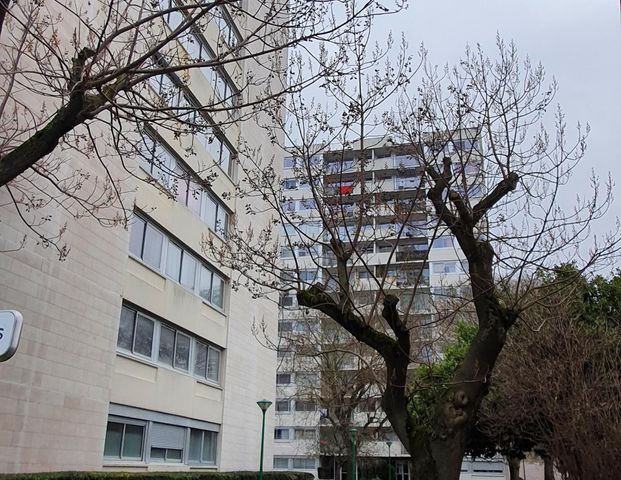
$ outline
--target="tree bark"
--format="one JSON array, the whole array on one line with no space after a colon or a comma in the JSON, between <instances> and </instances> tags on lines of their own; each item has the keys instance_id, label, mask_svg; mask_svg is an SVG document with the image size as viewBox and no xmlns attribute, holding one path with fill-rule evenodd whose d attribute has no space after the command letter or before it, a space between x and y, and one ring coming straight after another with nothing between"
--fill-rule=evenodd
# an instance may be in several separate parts
<instances>
[{"instance_id":1,"label":"tree bark","mask_svg":"<svg viewBox=\"0 0 621 480\"><path fill-rule=\"evenodd\" d=\"M520 464L520 459L516 457L510 456L507 459L508 461L510 480L521 480L519 476Z\"/></svg>"},{"instance_id":2,"label":"tree bark","mask_svg":"<svg viewBox=\"0 0 621 480\"><path fill-rule=\"evenodd\" d=\"M95 94L87 92L81 78L86 61L96 53L88 48L83 48L73 60L73 69L69 84L70 94L67 103L61 106L51 120L18 146L0 158L0 186L7 184L54 150L65 135L80 125L93 118L98 110L117 95L127 84L129 78L125 75L121 75L111 84L102 88L102 93Z\"/></svg>"},{"instance_id":3,"label":"tree bark","mask_svg":"<svg viewBox=\"0 0 621 480\"><path fill-rule=\"evenodd\" d=\"M554 480L555 476L554 475L554 468L552 459L549 457L544 457L544 480Z\"/></svg>"},{"instance_id":4,"label":"tree bark","mask_svg":"<svg viewBox=\"0 0 621 480\"><path fill-rule=\"evenodd\" d=\"M0 35L1 35L5 20L6 16L7 11L8 12L10 5L10 0L0 0Z\"/></svg>"}]
</instances>

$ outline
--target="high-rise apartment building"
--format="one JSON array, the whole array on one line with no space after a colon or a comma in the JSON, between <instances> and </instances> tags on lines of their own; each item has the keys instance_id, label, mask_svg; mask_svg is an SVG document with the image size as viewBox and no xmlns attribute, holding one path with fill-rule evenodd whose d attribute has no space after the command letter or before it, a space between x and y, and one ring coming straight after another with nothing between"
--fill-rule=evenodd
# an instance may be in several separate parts
<instances>
[{"instance_id":1,"label":"high-rise apartment building","mask_svg":"<svg viewBox=\"0 0 621 480\"><path fill-rule=\"evenodd\" d=\"M326 225L338 230L339 238L346 244L357 244L348 266L350 296L362 313L373 305L380 288L399 297L401 310L412 326L413 351L423 362L441 355L441 337L447 333L443 316L450 313L456 299L470 296L464 255L448 229L438 226L427 202L421 151L410 145L395 145L389 137L354 142L355 147L329 149L304 160L288 157L284 159L283 192L283 210L291 221L283 228L281 255L285 276L311 284L319 282L327 286L339 280L330 253L321 250L321 241L329 241ZM321 479L342 480L346 479L350 449L350 428L356 428L357 448L364 477L374 477L373 468L386 472L386 462L390 461L393 480L410 480L408 454L390 427L380 407L381 362L330 321L311 311L298 308L294 295L284 295L281 300L274 442L273 469L310 471ZM476 155L474 132L465 131L444 142L436 152L426 152L425 158L451 156L454 170L465 168L464 183L452 188L463 188L471 200L479 198L484 187L480 156ZM502 462L464 461L462 479L489 478L504 478L505 467ZM313 238L318 240L315 246L307 245Z\"/></svg>"},{"instance_id":2,"label":"high-rise apartment building","mask_svg":"<svg viewBox=\"0 0 621 480\"><path fill-rule=\"evenodd\" d=\"M239 138L268 154L273 148L256 123L236 121L233 110L214 113L212 120L225 127L182 134L147 124L141 134L145 153L139 165L125 165L140 181L128 176L118 160L109 163L110 175L123 180L124 205L135 205L129 228L103 228L94 217L75 220L67 211L55 210L52 224L40 227L52 231L67 222L64 240L72 250L62 263L53 250L28 244L23 248L13 248L27 231L3 188L0 193L2 209L0 228L0 309L20 310L24 319L21 342L15 357L0 365L0 472L66 470L257 469L262 415L255 401L272 396L275 386L276 353L261 346L252 335L253 320L277 316L274 303L231 288L231 273L207 257L200 243L208 236L222 243L233 215L240 226L249 222L232 195L238 178L236 145ZM162 105L181 108L209 104L214 98L232 110L240 87L236 84L250 68L261 68L251 59L228 62L220 67L196 69L150 78L148 95L161 97ZM191 30L176 46L185 57L206 59L228 42L240 41L245 19L222 6L204 31ZM67 167L96 172L102 169L95 158L73 154L65 158ZM252 88L243 92L247 100L254 95ZM168 17L170 29L180 19ZM272 430L272 416L268 416L268 428Z\"/></svg>"}]
</instances>

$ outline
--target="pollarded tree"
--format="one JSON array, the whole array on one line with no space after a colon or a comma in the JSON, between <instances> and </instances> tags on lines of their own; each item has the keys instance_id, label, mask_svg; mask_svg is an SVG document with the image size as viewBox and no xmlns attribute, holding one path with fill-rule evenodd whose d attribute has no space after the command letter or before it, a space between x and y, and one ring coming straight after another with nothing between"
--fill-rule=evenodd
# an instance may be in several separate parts
<instances>
[{"instance_id":1,"label":"pollarded tree","mask_svg":"<svg viewBox=\"0 0 621 480\"><path fill-rule=\"evenodd\" d=\"M412 85L413 67L407 54L380 67L386 50L369 48L362 33L341 50L341 57L352 64L350 75L326 75L322 85L325 97L336 104L334 108L300 97L292 97L284 107L291 123L283 125L289 142L281 145L287 168L285 176L274 159L261 158L260 152L244 151L255 165L238 191L250 214L266 213L254 211L251 198L260 198L272 206L272 226L261 230L233 231L227 245L218 249L207 237L205 247L220 261L240 273L235 285L246 286L259 295L270 289L294 293L300 307L322 312L383 358L385 377L382 406L394 430L410 453L416 478L457 480L469 430L492 379L492 374L509 329L520 317L539 285L533 280L533 270L545 271L567 256L587 267L617 252L617 236L601 237L588 251L579 247L592 240L590 226L607 213L611 188L592 179L592 190L571 209L561 207L559 194L585 152L585 134L579 130L576 142L569 144L563 116L558 112L552 137L544 128L545 115L553 101L556 84L546 86L543 69L519 60L515 47L499 42L496 60L489 59L479 50L469 51L457 67L441 72L424 61L418 86ZM429 293L429 273L426 260L430 242L448 235L454 237L464 257L462 283L453 291L464 312L472 312L477 320L476 332L444 393L435 398L429 425L422 429L408 407L414 391L408 379L410 368L434 354L433 344L439 320L425 305L424 295ZM393 91L399 94L395 110L382 112ZM389 137L372 138L377 132Z\"/></svg>"},{"instance_id":2,"label":"pollarded tree","mask_svg":"<svg viewBox=\"0 0 621 480\"><path fill-rule=\"evenodd\" d=\"M184 140L187 157L196 156L194 145L201 143L216 156L214 163L234 162L222 154L219 134L243 119L260 116L264 101L278 102L283 94L304 88L317 80L317 75L298 77L295 59L290 63L287 55L318 39L328 44L340 40L356 18L369 15L372 2L360 3L348 0L322 1L237 0L173 1L64 0L57 2L5 2L1 7L0 66L0 186L4 192L3 205L15 208L22 219L42 242L56 245L62 258L66 252L56 234L39 227L51 219L38 213L47 204L76 217L87 215L108 226L126 221L127 210L124 205L125 177L132 175L131 159L144 156L168 176L182 174L168 170L164 160L157 159L148 140L144 140L145 129L169 133ZM215 171L213 164L205 161L197 173L209 183ZM322 68L339 71L339 59L326 58ZM83 155L98 160L73 166L68 160Z\"/></svg>"}]
</instances>

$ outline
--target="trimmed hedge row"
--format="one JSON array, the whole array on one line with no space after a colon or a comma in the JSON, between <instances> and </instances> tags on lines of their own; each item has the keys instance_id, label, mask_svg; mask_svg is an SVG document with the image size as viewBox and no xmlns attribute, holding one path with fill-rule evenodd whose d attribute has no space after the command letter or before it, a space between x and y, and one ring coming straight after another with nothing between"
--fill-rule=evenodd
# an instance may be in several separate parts
<instances>
[{"instance_id":1,"label":"trimmed hedge row","mask_svg":"<svg viewBox=\"0 0 621 480\"><path fill-rule=\"evenodd\" d=\"M101 471L91 472L69 471L67 472L50 472L15 474L0 474L0 480L258 480L258 472L251 471L237 472L216 472L212 471L194 472L123 472ZM263 480L313 480L313 474L302 472L269 472L263 474Z\"/></svg>"}]
</instances>

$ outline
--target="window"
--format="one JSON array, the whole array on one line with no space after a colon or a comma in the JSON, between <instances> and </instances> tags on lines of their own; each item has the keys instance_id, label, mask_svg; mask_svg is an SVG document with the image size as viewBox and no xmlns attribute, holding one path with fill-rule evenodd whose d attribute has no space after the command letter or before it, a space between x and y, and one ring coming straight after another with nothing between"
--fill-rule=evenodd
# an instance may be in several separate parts
<instances>
[{"instance_id":1,"label":"window","mask_svg":"<svg viewBox=\"0 0 621 480\"><path fill-rule=\"evenodd\" d=\"M279 348L277 351L277 358L283 359L284 358L289 358L293 356L293 352L290 350L285 349L281 347L279 347Z\"/></svg>"},{"instance_id":2,"label":"window","mask_svg":"<svg viewBox=\"0 0 621 480\"><path fill-rule=\"evenodd\" d=\"M203 197L202 219L215 233L221 236L226 236L228 229L230 215L224 206L210 195L206 193Z\"/></svg>"},{"instance_id":3,"label":"window","mask_svg":"<svg viewBox=\"0 0 621 480\"><path fill-rule=\"evenodd\" d=\"M164 236L160 231L139 217L135 217L133 221L130 233L130 252L142 260L147 264L157 269L160 269Z\"/></svg>"},{"instance_id":4,"label":"window","mask_svg":"<svg viewBox=\"0 0 621 480\"><path fill-rule=\"evenodd\" d=\"M183 456L186 440L187 428L161 423L153 422L150 426L149 438L150 446L150 460L156 462L164 462L181 463L183 460Z\"/></svg>"},{"instance_id":5,"label":"window","mask_svg":"<svg viewBox=\"0 0 621 480\"><path fill-rule=\"evenodd\" d=\"M194 374L198 376L215 382L219 382L220 362L220 351L211 346L206 345L197 341L195 347L195 351Z\"/></svg>"},{"instance_id":6,"label":"window","mask_svg":"<svg viewBox=\"0 0 621 480\"><path fill-rule=\"evenodd\" d=\"M147 153L142 159L142 167L155 178L175 196L176 200L198 215L201 219L212 231L221 236L225 236L228 229L229 213L222 203L217 200L201 186L202 180L198 175L194 173L170 152L154 134L146 133L143 138L147 148ZM214 141L210 141L210 148Z\"/></svg>"},{"instance_id":7,"label":"window","mask_svg":"<svg viewBox=\"0 0 621 480\"><path fill-rule=\"evenodd\" d=\"M229 177L233 177L233 165L231 161L234 156L231 148L219 129L213 126L213 122L201 113L201 105L186 88L181 80L175 74L162 74L150 77L148 81L159 97L169 106L177 110L173 113L174 117L184 122L189 126L193 127L193 137L212 157L214 161ZM216 76L217 83L214 88L215 93L224 103L233 102L237 95L233 91L233 87L229 85L220 71Z\"/></svg>"},{"instance_id":8,"label":"window","mask_svg":"<svg viewBox=\"0 0 621 480\"><path fill-rule=\"evenodd\" d=\"M282 333L292 332L293 330L293 322L288 320L284 320L283 322L282 320L278 322L278 330L279 334Z\"/></svg>"},{"instance_id":9,"label":"window","mask_svg":"<svg viewBox=\"0 0 621 480\"><path fill-rule=\"evenodd\" d=\"M298 188L298 181L295 179L286 179L282 182L284 190L294 190Z\"/></svg>"},{"instance_id":10,"label":"window","mask_svg":"<svg viewBox=\"0 0 621 480\"><path fill-rule=\"evenodd\" d=\"M295 409L296 411L307 412L313 412L316 410L316 406L315 402L311 401L303 400L296 400L295 403Z\"/></svg>"},{"instance_id":11,"label":"window","mask_svg":"<svg viewBox=\"0 0 621 480\"><path fill-rule=\"evenodd\" d=\"M200 463L215 464L216 460L217 444L217 433L195 429L190 429L190 437L188 457L188 462L193 463Z\"/></svg>"},{"instance_id":12,"label":"window","mask_svg":"<svg viewBox=\"0 0 621 480\"><path fill-rule=\"evenodd\" d=\"M297 385L306 386L313 386L319 383L319 374L315 373L296 373L295 381Z\"/></svg>"},{"instance_id":13,"label":"window","mask_svg":"<svg viewBox=\"0 0 621 480\"><path fill-rule=\"evenodd\" d=\"M394 159L394 163L395 167L400 168L416 167L421 164L418 158L411 155L396 155Z\"/></svg>"},{"instance_id":14,"label":"window","mask_svg":"<svg viewBox=\"0 0 621 480\"><path fill-rule=\"evenodd\" d=\"M438 274L443 274L458 273L458 269L457 262L432 262L433 273Z\"/></svg>"},{"instance_id":15,"label":"window","mask_svg":"<svg viewBox=\"0 0 621 480\"><path fill-rule=\"evenodd\" d=\"M219 382L221 350L173 327L153 319L127 306L122 307L117 344L118 349L151 359L155 357L154 351L157 350L157 361L161 364L189 373L191 369L194 375L215 382ZM194 352L193 359L190 352ZM154 342L155 338L160 343Z\"/></svg>"},{"instance_id":16,"label":"window","mask_svg":"<svg viewBox=\"0 0 621 480\"><path fill-rule=\"evenodd\" d=\"M420 184L421 177L395 177L395 188L399 190L402 189L410 189L417 188Z\"/></svg>"},{"instance_id":17,"label":"window","mask_svg":"<svg viewBox=\"0 0 621 480\"><path fill-rule=\"evenodd\" d=\"M295 295L290 294L288 295L284 295L280 297L280 306L283 307L293 307L297 306L297 300L295 296Z\"/></svg>"},{"instance_id":18,"label":"window","mask_svg":"<svg viewBox=\"0 0 621 480\"><path fill-rule=\"evenodd\" d=\"M310 283L312 283L316 281L318 276L318 273L316 269L312 269L314 270L300 270L299 273L299 277L300 281Z\"/></svg>"},{"instance_id":19,"label":"window","mask_svg":"<svg viewBox=\"0 0 621 480\"><path fill-rule=\"evenodd\" d=\"M285 212L295 212L296 210L296 206L297 202L293 200L289 200L291 201L286 201L282 202L282 210Z\"/></svg>"},{"instance_id":20,"label":"window","mask_svg":"<svg viewBox=\"0 0 621 480\"><path fill-rule=\"evenodd\" d=\"M144 423L124 423L113 421L108 421L107 425L104 449L104 457L114 459L122 459L141 460L142 456L144 436Z\"/></svg>"},{"instance_id":21,"label":"window","mask_svg":"<svg viewBox=\"0 0 621 480\"><path fill-rule=\"evenodd\" d=\"M287 457L274 457L273 462L273 468L276 469L288 469L289 467L289 458Z\"/></svg>"},{"instance_id":22,"label":"window","mask_svg":"<svg viewBox=\"0 0 621 480\"><path fill-rule=\"evenodd\" d=\"M396 480L409 480L410 478L409 465L408 463L401 462L397 462L396 465Z\"/></svg>"},{"instance_id":23,"label":"window","mask_svg":"<svg viewBox=\"0 0 621 480\"><path fill-rule=\"evenodd\" d=\"M453 248L453 237L449 236L442 236L435 238L432 243L432 247L437 248Z\"/></svg>"},{"instance_id":24,"label":"window","mask_svg":"<svg viewBox=\"0 0 621 480\"><path fill-rule=\"evenodd\" d=\"M314 469L316 465L316 462L314 458L310 457L294 457L293 460L293 468L296 469Z\"/></svg>"},{"instance_id":25,"label":"window","mask_svg":"<svg viewBox=\"0 0 621 480\"><path fill-rule=\"evenodd\" d=\"M130 253L141 259L146 263L188 289L199 295L210 304L223 309L224 301L225 279L206 265L201 262L187 250L151 225L148 221L140 216L135 216L130 235Z\"/></svg>"},{"instance_id":26,"label":"window","mask_svg":"<svg viewBox=\"0 0 621 480\"><path fill-rule=\"evenodd\" d=\"M283 373L281 374L277 374L276 377L276 381L277 385L287 385L291 384L292 375L289 373Z\"/></svg>"},{"instance_id":27,"label":"window","mask_svg":"<svg viewBox=\"0 0 621 480\"><path fill-rule=\"evenodd\" d=\"M241 41L241 37L236 28L232 19L224 7L216 7L219 15L216 19L216 22L220 30L220 38L225 43L227 48L233 48Z\"/></svg>"},{"instance_id":28,"label":"window","mask_svg":"<svg viewBox=\"0 0 621 480\"><path fill-rule=\"evenodd\" d=\"M298 428L294 429L294 439L297 440L315 440L316 438L316 430L312 428Z\"/></svg>"},{"instance_id":29,"label":"window","mask_svg":"<svg viewBox=\"0 0 621 480\"><path fill-rule=\"evenodd\" d=\"M129 351L132 353L148 357L152 357L152 351L154 334L155 322L141 314L133 310L123 307L122 309L117 342L118 347Z\"/></svg>"},{"instance_id":30,"label":"window","mask_svg":"<svg viewBox=\"0 0 621 480\"><path fill-rule=\"evenodd\" d=\"M234 108L237 97L238 90L222 68L212 67L203 67L199 69L211 86L218 99L227 107ZM200 61L211 60L217 57L201 33L196 30L191 30L186 34L177 38L193 60Z\"/></svg>"},{"instance_id":31,"label":"window","mask_svg":"<svg viewBox=\"0 0 621 480\"><path fill-rule=\"evenodd\" d=\"M182 461L183 449L174 449L166 448L152 447L150 453L150 460L158 462L168 462L181 463Z\"/></svg>"},{"instance_id":32,"label":"window","mask_svg":"<svg viewBox=\"0 0 621 480\"><path fill-rule=\"evenodd\" d=\"M285 157L283 161L283 165L285 169L290 169L298 167L299 169L303 164L302 159L294 157Z\"/></svg>"},{"instance_id":33,"label":"window","mask_svg":"<svg viewBox=\"0 0 621 480\"><path fill-rule=\"evenodd\" d=\"M177 423L162 423L158 421L160 414L151 411L111 404L110 409L111 413L108 419L104 448L104 460L120 460L143 461L150 463L196 463L215 464L216 460L218 429L217 425L213 425L214 431L203 429L208 422L198 421L182 417L178 417ZM114 415L113 412L122 410L124 413L131 410L138 418L129 418Z\"/></svg>"},{"instance_id":34,"label":"window","mask_svg":"<svg viewBox=\"0 0 621 480\"><path fill-rule=\"evenodd\" d=\"M220 276L203 265L201 267L199 295L206 300L211 303L218 306L222 306L223 300L224 280Z\"/></svg>"},{"instance_id":35,"label":"window","mask_svg":"<svg viewBox=\"0 0 621 480\"><path fill-rule=\"evenodd\" d=\"M275 411L278 412L284 413L285 412L289 412L291 411L290 406L290 401L288 400L276 400L275 407Z\"/></svg>"},{"instance_id":36,"label":"window","mask_svg":"<svg viewBox=\"0 0 621 480\"><path fill-rule=\"evenodd\" d=\"M274 439L276 440L285 441L289 440L290 436L290 432L289 428L275 428L274 433Z\"/></svg>"}]
</instances>

